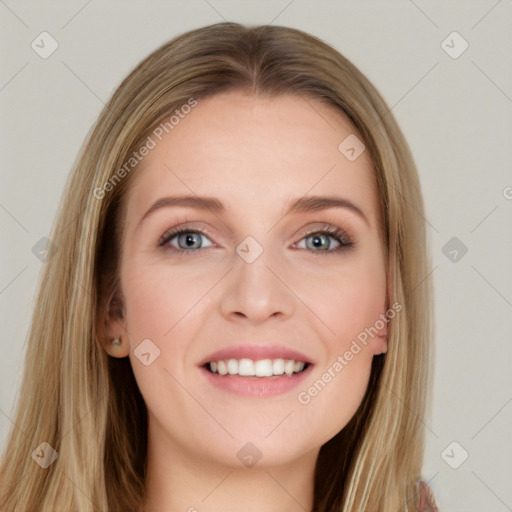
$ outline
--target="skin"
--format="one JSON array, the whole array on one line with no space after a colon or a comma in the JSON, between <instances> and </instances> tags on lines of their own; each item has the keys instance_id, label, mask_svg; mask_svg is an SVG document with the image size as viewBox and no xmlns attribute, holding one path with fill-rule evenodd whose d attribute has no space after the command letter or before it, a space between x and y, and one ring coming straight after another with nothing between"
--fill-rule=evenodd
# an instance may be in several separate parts
<instances>
[{"instance_id":1,"label":"skin","mask_svg":"<svg viewBox=\"0 0 512 512\"><path fill-rule=\"evenodd\" d=\"M126 198L126 220L121 259L121 291L124 304L123 319L109 319L108 336L123 340L120 348L106 342L105 349L114 357L128 357L149 412L148 480L144 511L297 511L312 510L314 466L320 447L344 427L355 413L366 391L373 356L387 350L387 333L384 327L306 406L298 402L297 393L308 389L347 350L360 332L371 326L387 310L385 253L379 233L378 204L371 163L366 152L351 162L337 149L341 141L356 130L341 112L319 101L293 96L262 98L240 91L229 91L203 100L142 160ZM244 342L285 345L305 353L314 363L311 375L295 390L272 397L240 397L211 386L197 365L213 351ZM366 220L350 209L338 207L283 215L289 202L306 195L333 196L350 200L362 210ZM177 224L196 230L208 230L202 248L183 254L176 252L177 238L166 249L157 245L162 236ZM172 195L215 196L226 208L221 212L178 206L159 208L140 221L148 209L160 198ZM351 234L354 247L326 253L307 244L327 223ZM248 235L254 238L264 251L253 263L246 263L235 250ZM148 337L161 353L148 367L141 363L132 351ZM263 456L253 468L247 468L236 456L247 441L256 446ZM329 238L332 248L337 246L336 238Z\"/></svg>"}]
</instances>

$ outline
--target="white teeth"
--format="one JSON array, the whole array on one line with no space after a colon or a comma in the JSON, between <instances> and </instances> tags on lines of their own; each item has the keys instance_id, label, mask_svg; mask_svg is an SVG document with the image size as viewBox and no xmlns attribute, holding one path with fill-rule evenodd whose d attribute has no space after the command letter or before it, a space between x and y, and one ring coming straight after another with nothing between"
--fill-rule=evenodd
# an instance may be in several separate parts
<instances>
[{"instance_id":1,"label":"white teeth","mask_svg":"<svg viewBox=\"0 0 512 512\"><path fill-rule=\"evenodd\" d=\"M238 374L242 376L254 376L255 374L255 366L254 362L250 359L240 359L238 363Z\"/></svg>"},{"instance_id":2,"label":"white teeth","mask_svg":"<svg viewBox=\"0 0 512 512\"><path fill-rule=\"evenodd\" d=\"M294 368L294 361L292 360L288 360L285 362L284 369L285 373L290 376L291 375L293 374Z\"/></svg>"},{"instance_id":3,"label":"white teeth","mask_svg":"<svg viewBox=\"0 0 512 512\"><path fill-rule=\"evenodd\" d=\"M294 364L294 372L298 373L304 369L305 364L302 362L295 361Z\"/></svg>"},{"instance_id":4,"label":"white teeth","mask_svg":"<svg viewBox=\"0 0 512 512\"><path fill-rule=\"evenodd\" d=\"M221 375L226 375L228 372L226 362L221 360L217 362L218 372ZM210 367L210 368L212 371L214 370Z\"/></svg>"},{"instance_id":5,"label":"white teeth","mask_svg":"<svg viewBox=\"0 0 512 512\"><path fill-rule=\"evenodd\" d=\"M236 375L245 376L268 377L275 375L279 376L285 374L289 376L304 370L306 363L301 361L287 360L281 358L275 359L264 359L255 361L247 358L237 359L233 358L226 360L213 361L209 363L209 368L212 373L217 373L221 375Z\"/></svg>"},{"instance_id":6,"label":"white teeth","mask_svg":"<svg viewBox=\"0 0 512 512\"><path fill-rule=\"evenodd\" d=\"M285 365L284 359L277 359L273 361L273 371L274 375L281 375L284 373L284 369Z\"/></svg>"},{"instance_id":7,"label":"white teeth","mask_svg":"<svg viewBox=\"0 0 512 512\"><path fill-rule=\"evenodd\" d=\"M255 375L258 377L272 376L273 375L273 371L272 362L269 358L264 360L260 360L256 361L254 365L255 367Z\"/></svg>"},{"instance_id":8,"label":"white teeth","mask_svg":"<svg viewBox=\"0 0 512 512\"><path fill-rule=\"evenodd\" d=\"M232 375L238 374L238 360L234 359L229 359L227 362L227 369L229 374Z\"/></svg>"}]
</instances>

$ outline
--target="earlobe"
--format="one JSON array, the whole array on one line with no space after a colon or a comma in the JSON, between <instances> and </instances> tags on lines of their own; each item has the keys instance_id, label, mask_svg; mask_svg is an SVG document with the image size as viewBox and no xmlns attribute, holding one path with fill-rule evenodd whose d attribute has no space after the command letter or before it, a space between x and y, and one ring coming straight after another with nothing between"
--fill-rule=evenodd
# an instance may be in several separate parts
<instances>
[{"instance_id":1,"label":"earlobe","mask_svg":"<svg viewBox=\"0 0 512 512\"><path fill-rule=\"evenodd\" d=\"M375 350L374 355L378 355L387 352L388 336L388 331L389 319L387 315L388 309L386 305L386 313L380 313L379 318L375 323L375 328L377 329L377 333L375 339Z\"/></svg>"},{"instance_id":2,"label":"earlobe","mask_svg":"<svg viewBox=\"0 0 512 512\"><path fill-rule=\"evenodd\" d=\"M126 332L122 327L119 321L110 319L106 321L106 327L102 342L103 348L110 356L120 358L128 356L130 349L129 343Z\"/></svg>"},{"instance_id":3,"label":"earlobe","mask_svg":"<svg viewBox=\"0 0 512 512\"><path fill-rule=\"evenodd\" d=\"M388 333L388 320L383 313L381 316L380 314L381 320L376 321L376 326L378 330L378 336L383 337L387 337ZM383 317L387 319L382 319Z\"/></svg>"},{"instance_id":4,"label":"earlobe","mask_svg":"<svg viewBox=\"0 0 512 512\"><path fill-rule=\"evenodd\" d=\"M129 343L127 339L126 331L123 325L123 303L118 293L114 293L110 299L104 320L104 327L102 335L102 344L104 349L110 356L120 358L125 357L129 355Z\"/></svg>"},{"instance_id":5,"label":"earlobe","mask_svg":"<svg viewBox=\"0 0 512 512\"><path fill-rule=\"evenodd\" d=\"M125 357L129 355L129 345L127 341L125 341L121 338L116 338L106 343L104 347L106 351L110 356L114 357L121 358Z\"/></svg>"},{"instance_id":6,"label":"earlobe","mask_svg":"<svg viewBox=\"0 0 512 512\"><path fill-rule=\"evenodd\" d=\"M382 354L387 353L388 344L387 339L387 335L377 335L374 339L373 345L374 349L374 355L378 355Z\"/></svg>"}]
</instances>

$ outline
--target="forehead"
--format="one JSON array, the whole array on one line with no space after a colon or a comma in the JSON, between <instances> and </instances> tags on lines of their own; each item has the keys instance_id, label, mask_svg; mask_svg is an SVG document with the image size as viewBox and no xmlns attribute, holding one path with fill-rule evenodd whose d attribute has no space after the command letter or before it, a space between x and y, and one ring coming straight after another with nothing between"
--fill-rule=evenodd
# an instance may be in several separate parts
<instances>
[{"instance_id":1,"label":"forehead","mask_svg":"<svg viewBox=\"0 0 512 512\"><path fill-rule=\"evenodd\" d=\"M318 100L294 95L271 97L260 97L240 91L230 91L203 99L187 114L175 119L173 126L150 135L154 141L154 147L135 169L132 183L127 196L128 216L140 217L153 202L166 195L193 194L219 197L228 208L238 212L261 210L261 214L281 214L289 200L307 195L340 195L364 206L371 223L377 223L377 200L372 163L366 150L355 160L347 158L345 145L354 146L360 137L347 117L339 110Z\"/></svg>"}]
</instances>

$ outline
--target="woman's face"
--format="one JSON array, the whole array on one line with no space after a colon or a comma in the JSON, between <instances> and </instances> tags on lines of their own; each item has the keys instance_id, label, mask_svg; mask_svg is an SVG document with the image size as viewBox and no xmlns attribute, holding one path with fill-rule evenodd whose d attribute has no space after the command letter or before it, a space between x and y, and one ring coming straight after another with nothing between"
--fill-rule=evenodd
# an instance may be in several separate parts
<instances>
[{"instance_id":1,"label":"woman's face","mask_svg":"<svg viewBox=\"0 0 512 512\"><path fill-rule=\"evenodd\" d=\"M201 460L236 466L258 462L259 466L280 464L318 453L319 447L342 429L354 415L366 391L373 356L386 351L386 330L379 321L386 310L385 254L379 235L378 203L369 155L357 143L352 125L338 110L314 100L293 96L261 98L233 90L202 100L170 130L152 137L156 145L140 163L127 197L121 265L121 285L125 308L123 323L112 323L112 329L130 348L129 357L139 387L148 408L150 437L162 448Z\"/></svg>"}]
</instances>

